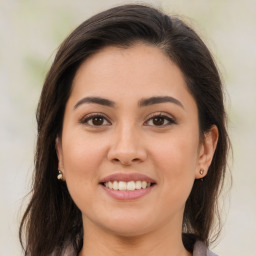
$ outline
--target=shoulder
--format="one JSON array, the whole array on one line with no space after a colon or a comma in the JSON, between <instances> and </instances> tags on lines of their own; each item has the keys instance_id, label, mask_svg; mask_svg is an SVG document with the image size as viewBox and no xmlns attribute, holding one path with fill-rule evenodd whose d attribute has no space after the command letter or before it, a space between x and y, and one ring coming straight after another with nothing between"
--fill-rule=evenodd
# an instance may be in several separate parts
<instances>
[{"instance_id":1,"label":"shoulder","mask_svg":"<svg viewBox=\"0 0 256 256\"><path fill-rule=\"evenodd\" d=\"M193 255L194 256L219 256L210 251L202 241L196 241L194 246Z\"/></svg>"}]
</instances>

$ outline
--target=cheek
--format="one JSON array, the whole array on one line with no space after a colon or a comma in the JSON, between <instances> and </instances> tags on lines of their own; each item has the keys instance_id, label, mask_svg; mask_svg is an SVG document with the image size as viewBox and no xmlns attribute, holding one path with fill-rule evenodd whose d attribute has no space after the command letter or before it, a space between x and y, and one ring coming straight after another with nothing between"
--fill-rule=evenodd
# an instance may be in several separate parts
<instances>
[{"instance_id":1,"label":"cheek","mask_svg":"<svg viewBox=\"0 0 256 256\"><path fill-rule=\"evenodd\" d=\"M99 138L91 136L87 136L83 133L73 133L75 134L67 133L70 135L67 137L63 137L63 159L65 175L66 180L69 191L72 197L75 201L79 200L86 193L91 193L97 186L99 178L99 173L100 167L105 157L104 148L102 144L102 140Z\"/></svg>"},{"instance_id":2,"label":"cheek","mask_svg":"<svg viewBox=\"0 0 256 256\"><path fill-rule=\"evenodd\" d=\"M77 206L82 212L87 212L88 206L92 206L94 203L94 196L98 187L98 172L99 152L96 153L95 148L90 147L90 150L81 143L72 143L73 145L68 146L66 152L64 159L66 180L67 187L70 195L74 202Z\"/></svg>"},{"instance_id":3,"label":"cheek","mask_svg":"<svg viewBox=\"0 0 256 256\"><path fill-rule=\"evenodd\" d=\"M85 175L91 171L96 171L95 168L99 163L100 159L102 161L104 148L103 145L102 140L99 136L95 135L86 136L86 133L82 131L83 132L71 133L66 133L70 135L63 138L63 144L64 164L65 172L67 172L67 175L71 174L80 173L81 175Z\"/></svg>"},{"instance_id":4,"label":"cheek","mask_svg":"<svg viewBox=\"0 0 256 256\"><path fill-rule=\"evenodd\" d=\"M177 199L177 203L181 201L181 205L185 203L185 202L188 197L193 185L195 179L195 175L198 157L197 152L198 140L191 136L185 136L183 133L183 136L176 136L165 140L161 142L163 143L154 144L158 146L152 147L151 155L158 171L160 181L163 186L163 195L166 199L171 201Z\"/></svg>"},{"instance_id":5,"label":"cheek","mask_svg":"<svg viewBox=\"0 0 256 256\"><path fill-rule=\"evenodd\" d=\"M182 135L172 136L168 136L159 143L153 141L154 146L151 147L151 154L155 161L157 163L165 169L169 169L173 171L167 173L171 174L179 176L195 170L198 158L198 141L195 137L183 134Z\"/></svg>"}]
</instances>

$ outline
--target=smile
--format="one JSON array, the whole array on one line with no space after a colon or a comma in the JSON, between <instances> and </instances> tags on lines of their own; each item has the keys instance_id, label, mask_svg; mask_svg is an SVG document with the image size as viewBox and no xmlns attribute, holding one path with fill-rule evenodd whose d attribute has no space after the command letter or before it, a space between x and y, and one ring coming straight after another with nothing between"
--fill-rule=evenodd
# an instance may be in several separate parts
<instances>
[{"instance_id":1,"label":"smile","mask_svg":"<svg viewBox=\"0 0 256 256\"><path fill-rule=\"evenodd\" d=\"M133 200L138 199L148 194L156 184L156 181L152 179L146 175L139 173L114 173L100 180L100 184L101 186L108 195L118 200Z\"/></svg>"},{"instance_id":2,"label":"smile","mask_svg":"<svg viewBox=\"0 0 256 256\"><path fill-rule=\"evenodd\" d=\"M146 188L151 186L152 184L152 183L145 181L131 181L127 182L123 181L112 181L114 182L108 181L110 182L105 182L104 185L106 187L113 190L126 191L131 191L143 189L147 189Z\"/></svg>"}]
</instances>

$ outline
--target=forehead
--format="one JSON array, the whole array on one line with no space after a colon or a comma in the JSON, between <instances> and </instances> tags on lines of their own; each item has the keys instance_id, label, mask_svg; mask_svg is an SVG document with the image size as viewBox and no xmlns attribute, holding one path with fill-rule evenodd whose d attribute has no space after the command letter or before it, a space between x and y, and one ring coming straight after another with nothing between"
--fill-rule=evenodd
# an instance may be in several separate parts
<instances>
[{"instance_id":1,"label":"forehead","mask_svg":"<svg viewBox=\"0 0 256 256\"><path fill-rule=\"evenodd\" d=\"M178 98L187 97L192 97L188 91L186 83L183 74L179 68L163 51L156 47L147 45L140 43L127 48L116 47L112 46L106 47L101 50L84 61L78 70L73 81L71 97L78 99L87 96L103 96L111 99L115 101L122 100L122 98L130 98L136 100L136 98L148 97L166 95L174 96Z\"/></svg>"}]
</instances>

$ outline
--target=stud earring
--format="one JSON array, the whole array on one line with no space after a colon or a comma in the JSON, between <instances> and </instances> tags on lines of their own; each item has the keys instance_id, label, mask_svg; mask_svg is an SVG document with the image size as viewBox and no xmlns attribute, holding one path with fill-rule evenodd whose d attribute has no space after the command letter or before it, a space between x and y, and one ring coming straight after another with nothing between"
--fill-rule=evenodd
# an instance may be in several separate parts
<instances>
[{"instance_id":1,"label":"stud earring","mask_svg":"<svg viewBox=\"0 0 256 256\"><path fill-rule=\"evenodd\" d=\"M201 168L199 172L201 176L202 175L204 174L204 170L202 169ZM204 180L202 177L201 179L202 183Z\"/></svg>"},{"instance_id":2,"label":"stud earring","mask_svg":"<svg viewBox=\"0 0 256 256\"><path fill-rule=\"evenodd\" d=\"M58 170L57 180L58 178L58 180L62 180L63 182L63 175L62 171Z\"/></svg>"}]
</instances>

